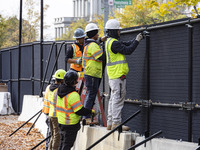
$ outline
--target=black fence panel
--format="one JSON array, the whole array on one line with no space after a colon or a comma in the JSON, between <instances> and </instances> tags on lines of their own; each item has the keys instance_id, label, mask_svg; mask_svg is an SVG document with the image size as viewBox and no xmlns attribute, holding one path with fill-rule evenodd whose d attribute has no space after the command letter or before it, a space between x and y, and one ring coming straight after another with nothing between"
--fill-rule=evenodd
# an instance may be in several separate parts
<instances>
[{"instance_id":1,"label":"black fence panel","mask_svg":"<svg viewBox=\"0 0 200 150\"><path fill-rule=\"evenodd\" d=\"M187 29L185 25L181 25L183 26L179 26L155 30L153 30L149 33L151 34L150 39L151 46L150 47L150 99L166 103L166 102L171 103L178 103L181 101L187 101L188 99L188 61L188 45Z\"/></svg>"},{"instance_id":2,"label":"black fence panel","mask_svg":"<svg viewBox=\"0 0 200 150\"><path fill-rule=\"evenodd\" d=\"M138 105L135 105L131 103L125 103L124 107L122 111L122 118L123 122L127 118L134 114L137 110L141 109L141 110L140 114L136 116L136 117L131 120L126 124L124 124L128 126L132 129L130 130L141 134L142 135L144 135L146 130L146 110Z\"/></svg>"},{"instance_id":3,"label":"black fence panel","mask_svg":"<svg viewBox=\"0 0 200 150\"><path fill-rule=\"evenodd\" d=\"M40 61L41 63L40 56L40 44L34 44L33 48L34 50L34 74L33 78L35 79L34 82L34 94L37 95L39 94L40 90L40 83L41 85L40 80L40 73L41 75L40 71L41 65Z\"/></svg>"},{"instance_id":4,"label":"black fence panel","mask_svg":"<svg viewBox=\"0 0 200 150\"><path fill-rule=\"evenodd\" d=\"M200 85L200 25L196 23L196 24L193 25L193 102L200 104L200 91L199 93Z\"/></svg>"},{"instance_id":5,"label":"black fence panel","mask_svg":"<svg viewBox=\"0 0 200 150\"><path fill-rule=\"evenodd\" d=\"M125 41L134 39L138 33L146 29L150 32L150 36L142 40L133 54L126 56L129 66L129 72L127 76L127 97L125 98L131 100L125 103L122 115L123 120L124 120L141 108L141 114L126 124L132 128L130 129L144 135L146 131L153 133L162 130L163 132L162 136L166 138L177 139L181 139L185 141L190 141L197 142L200 137L199 123L200 121L199 115L200 93L200 51L200 20L182 20L142 27L129 28L122 31L121 40ZM54 42L44 42L42 46L43 53L41 53L41 43L34 43L21 46L21 69L18 65L18 60L19 48L14 47L9 49L2 50L0 53L0 82L5 82L8 84L14 110L20 113L22 108L23 96L31 94L34 95L39 95L48 60L51 47ZM55 43L50 60L45 81L48 81L51 77L52 71L62 68L68 70L70 65L65 62L66 51L67 47L70 43L65 41L65 44L61 41ZM181 102L194 102L196 109L193 110L180 109L184 107L179 104ZM109 93L109 89L107 76L105 76L105 80L102 80L100 87L100 93L105 89L105 93ZM152 105L149 109L141 100L148 100ZM60 48L61 50L59 57L54 70L53 69ZM20 80L18 80L18 70L21 70L20 75ZM167 107L164 105L171 105L173 104L177 107ZM47 82L45 82L44 85L43 90L47 87Z\"/></svg>"}]
</instances>

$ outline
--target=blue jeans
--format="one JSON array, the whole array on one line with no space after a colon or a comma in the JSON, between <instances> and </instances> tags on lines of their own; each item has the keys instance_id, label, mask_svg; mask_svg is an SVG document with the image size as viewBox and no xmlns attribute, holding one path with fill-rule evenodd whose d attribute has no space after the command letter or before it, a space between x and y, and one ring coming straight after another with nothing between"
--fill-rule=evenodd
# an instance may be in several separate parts
<instances>
[{"instance_id":1,"label":"blue jeans","mask_svg":"<svg viewBox=\"0 0 200 150\"><path fill-rule=\"evenodd\" d=\"M84 107L90 109L92 109L94 105L96 97L100 83L101 79L102 78L98 78L87 75L84 75L85 83L86 88L87 86L87 91L84 102ZM90 116L85 117L88 118L90 118Z\"/></svg>"}]
</instances>

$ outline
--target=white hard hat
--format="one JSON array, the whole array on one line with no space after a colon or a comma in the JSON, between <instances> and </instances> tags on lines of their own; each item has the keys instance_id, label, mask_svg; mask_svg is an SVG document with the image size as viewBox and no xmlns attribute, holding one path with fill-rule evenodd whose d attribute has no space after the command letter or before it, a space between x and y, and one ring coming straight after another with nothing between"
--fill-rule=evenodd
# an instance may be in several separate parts
<instances>
[{"instance_id":1,"label":"white hard hat","mask_svg":"<svg viewBox=\"0 0 200 150\"><path fill-rule=\"evenodd\" d=\"M95 23L91 23L87 24L87 26L85 27L85 31L86 33L90 31L96 30L100 30L99 29Z\"/></svg>"},{"instance_id":2,"label":"white hard hat","mask_svg":"<svg viewBox=\"0 0 200 150\"><path fill-rule=\"evenodd\" d=\"M114 19L109 19L111 20L108 20L105 26L105 29L122 29L120 26L120 24L118 20Z\"/></svg>"}]
</instances>

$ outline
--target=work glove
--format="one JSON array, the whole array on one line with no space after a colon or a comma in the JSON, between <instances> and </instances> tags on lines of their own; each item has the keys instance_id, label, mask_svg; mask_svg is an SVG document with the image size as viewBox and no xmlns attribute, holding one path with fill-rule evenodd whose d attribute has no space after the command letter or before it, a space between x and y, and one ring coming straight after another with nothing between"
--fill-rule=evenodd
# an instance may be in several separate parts
<instances>
[{"instance_id":1,"label":"work glove","mask_svg":"<svg viewBox=\"0 0 200 150\"><path fill-rule=\"evenodd\" d=\"M96 116L97 115L96 111L92 109L92 116Z\"/></svg>"},{"instance_id":2,"label":"work glove","mask_svg":"<svg viewBox=\"0 0 200 150\"><path fill-rule=\"evenodd\" d=\"M143 38L143 37L142 33L139 33L136 37L136 39L139 43Z\"/></svg>"},{"instance_id":3,"label":"work glove","mask_svg":"<svg viewBox=\"0 0 200 150\"><path fill-rule=\"evenodd\" d=\"M82 63L82 58L78 58L80 59L76 60L76 64L77 64L81 65Z\"/></svg>"}]
</instances>

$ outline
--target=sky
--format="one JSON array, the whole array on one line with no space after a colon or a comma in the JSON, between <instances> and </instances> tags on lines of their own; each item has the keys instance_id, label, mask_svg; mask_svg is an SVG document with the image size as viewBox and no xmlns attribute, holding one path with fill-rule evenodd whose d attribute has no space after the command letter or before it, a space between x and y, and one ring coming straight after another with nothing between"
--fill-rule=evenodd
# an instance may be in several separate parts
<instances>
[{"instance_id":1,"label":"sky","mask_svg":"<svg viewBox=\"0 0 200 150\"><path fill-rule=\"evenodd\" d=\"M44 34L48 35L48 37L46 37L46 40L54 40L54 28L53 21L54 23L54 18L61 17L72 17L73 15L73 0L43 0L45 6L46 3L47 5L48 3L49 7L44 18L44 22L48 25L50 26L48 30L44 30ZM4 15L2 16L4 17L15 16L15 14L18 18L19 16L20 0L0 0L0 14ZM24 9L23 15L24 20L26 17L26 13L24 7L24 3L23 5L23 11ZM36 9L40 10L40 6ZM23 4L25 1L26 0L23 0ZM38 0L39 2L40 4L40 0Z\"/></svg>"}]
</instances>

